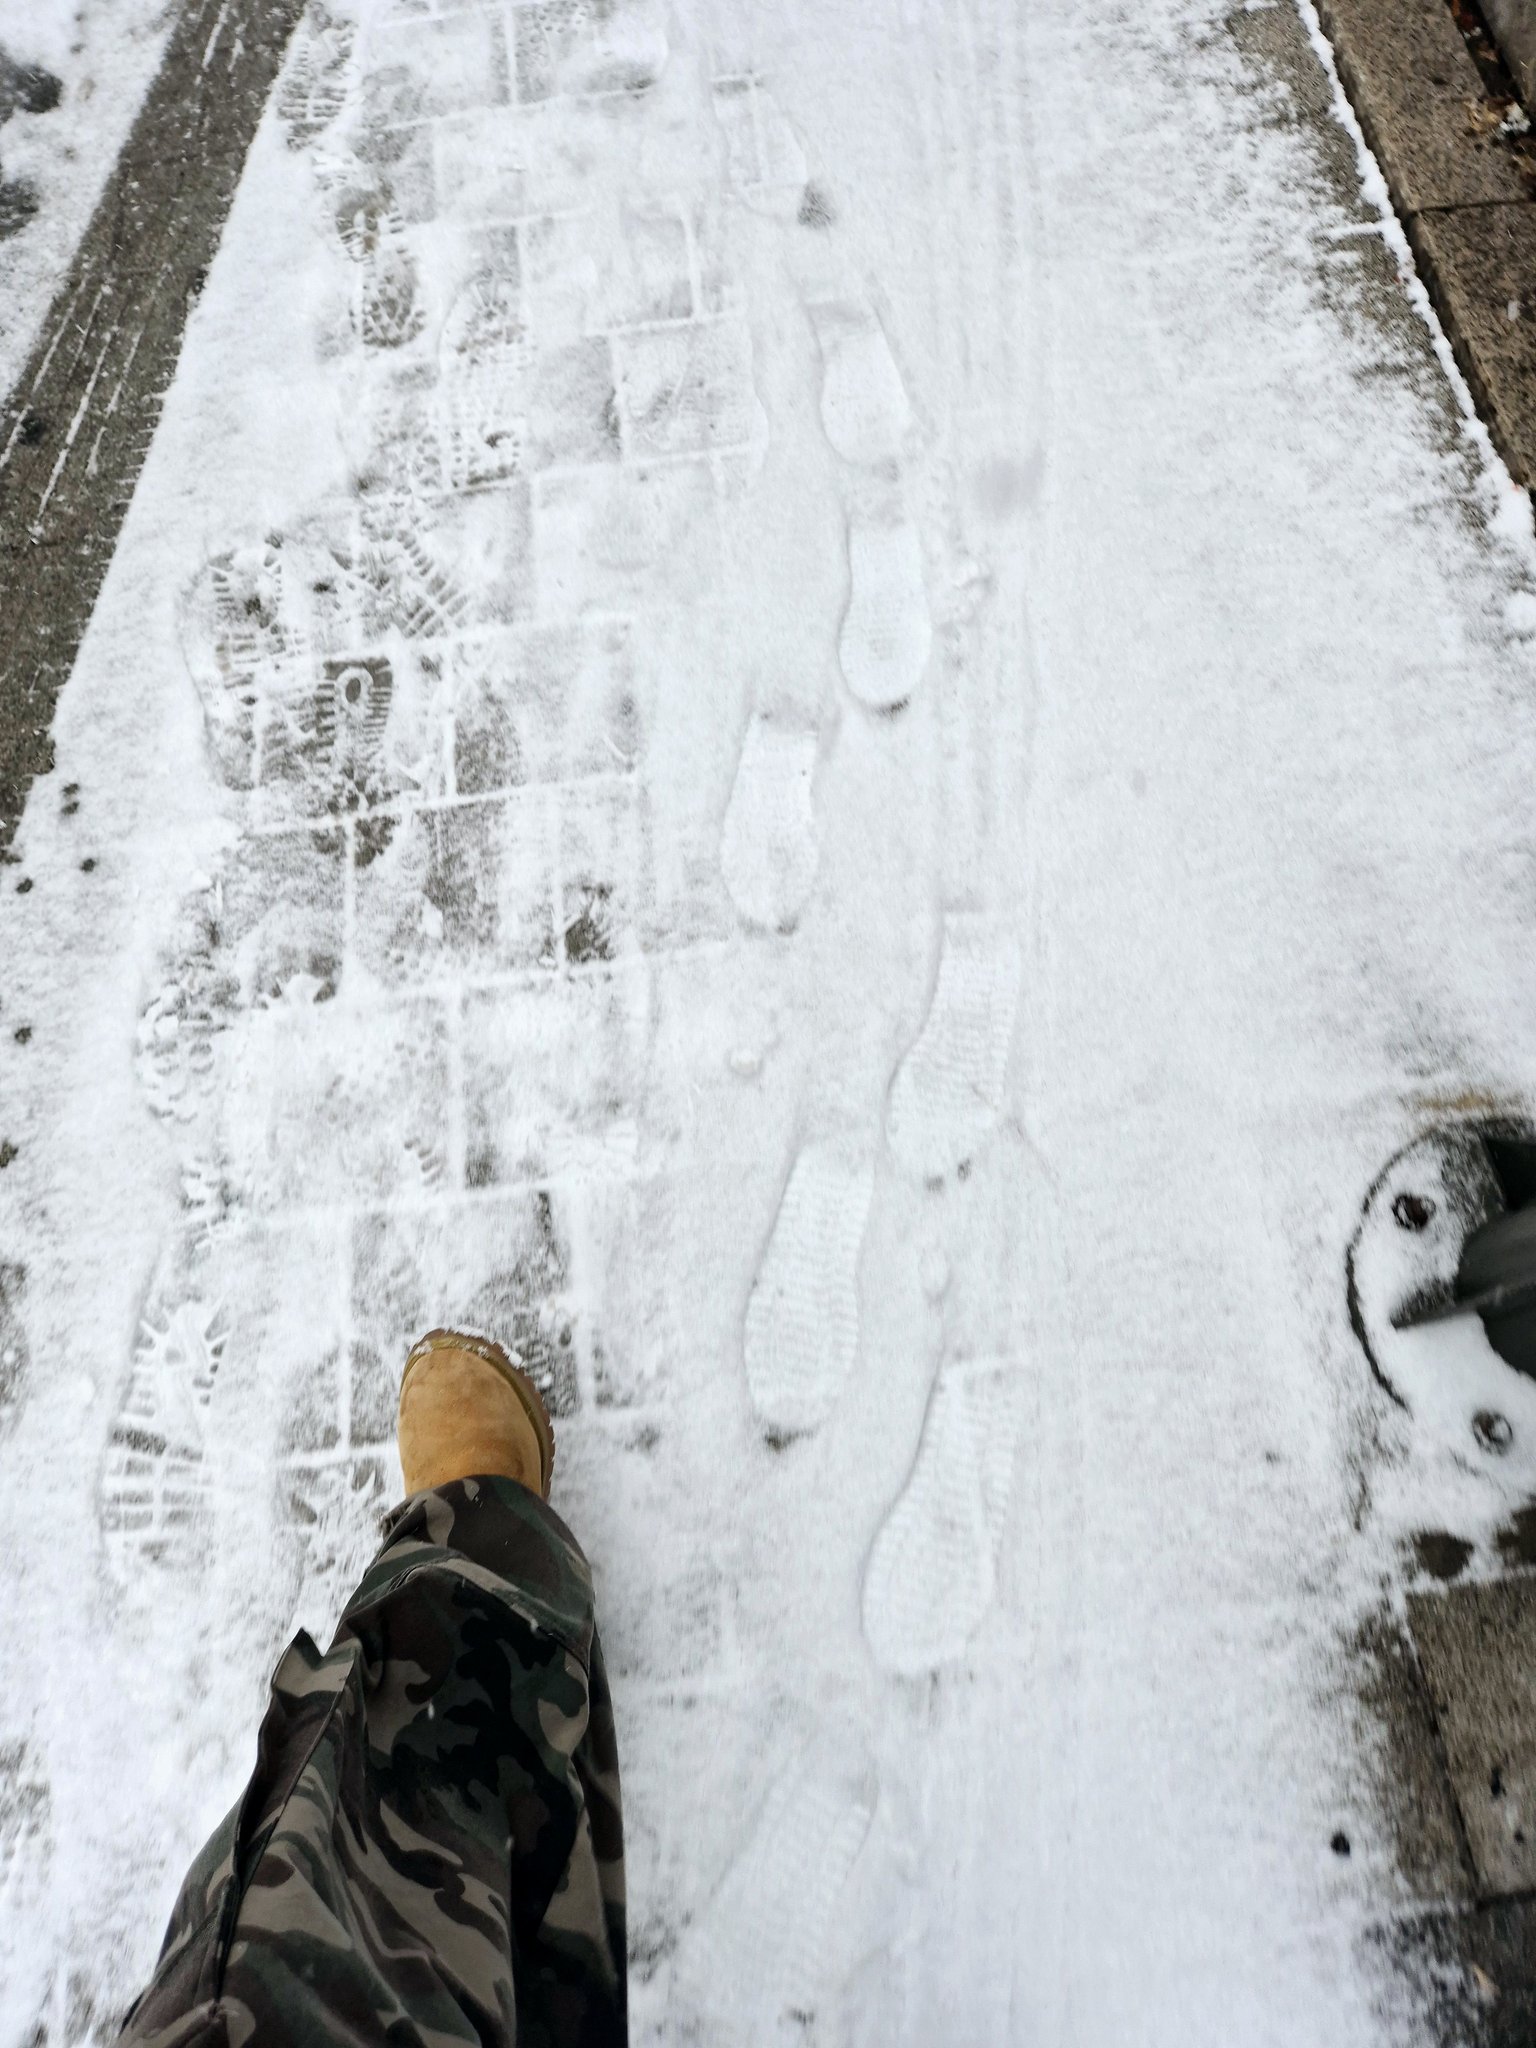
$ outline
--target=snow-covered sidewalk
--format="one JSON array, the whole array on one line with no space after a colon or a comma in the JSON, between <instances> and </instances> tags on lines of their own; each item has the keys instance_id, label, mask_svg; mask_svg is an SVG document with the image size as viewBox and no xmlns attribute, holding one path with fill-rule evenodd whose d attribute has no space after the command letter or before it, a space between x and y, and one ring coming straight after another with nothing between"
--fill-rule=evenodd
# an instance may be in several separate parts
<instances>
[{"instance_id":1,"label":"snow-covered sidewalk","mask_svg":"<svg viewBox=\"0 0 1536 2048\"><path fill-rule=\"evenodd\" d=\"M1348 138L1266 69L1266 38L1305 50L1290 7L947 0L946 6L383 0L301 25L188 332L183 362L0 895L0 2043L102 2039L148 1965L186 1858L243 1782L268 1669L295 1625L325 1632L398 1480L389 1433L398 1365L421 1328L458 1319L509 1336L550 1387L561 1445L555 1500L594 1558L623 1741L639 2043L1362 2045L1424 2036L1360 1939L1400 1898L1346 1645L1431 1503L1376 1486L1380 1418L1344 1305L1344 1251L1381 1161L1447 1104L1522 1101L1533 1058L1531 514L1465 421L1373 195L1323 175Z\"/></svg>"}]
</instances>

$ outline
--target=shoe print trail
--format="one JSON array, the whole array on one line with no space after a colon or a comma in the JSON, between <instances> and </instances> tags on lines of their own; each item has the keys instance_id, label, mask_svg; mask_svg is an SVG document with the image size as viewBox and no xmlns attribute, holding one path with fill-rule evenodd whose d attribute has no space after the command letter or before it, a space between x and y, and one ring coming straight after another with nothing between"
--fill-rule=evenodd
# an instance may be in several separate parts
<instances>
[{"instance_id":1,"label":"shoe print trail","mask_svg":"<svg viewBox=\"0 0 1536 2048\"><path fill-rule=\"evenodd\" d=\"M635 2043L730 2041L1438 2048L1423 1996L1384 1962L1440 1909L1394 1869L1349 1642L1403 1569L1405 1531L1507 1527L1526 1452L1479 1452L1468 1423L1508 1390L1481 1355L1395 1361L1415 1414L1398 1424L1349 1324L1345 1261L1365 1188L1457 1102L1511 1097L1536 1065L1528 837L1536 543L1405 286L1301 17L1282 7L1008 5L722 6L710 0L324 0L296 31L196 306L134 500L0 886L0 1553L0 2048L84 2048L138 1988L187 1858L237 1793L272 1659L299 1623L323 1635L394 1488L393 1391L408 1343L435 1323L485 1326L521 1354L558 1414L557 1502L597 1562L629 1780ZM1360 1246L1361 1280L1390 1293L1397 1239Z\"/></svg>"}]
</instances>

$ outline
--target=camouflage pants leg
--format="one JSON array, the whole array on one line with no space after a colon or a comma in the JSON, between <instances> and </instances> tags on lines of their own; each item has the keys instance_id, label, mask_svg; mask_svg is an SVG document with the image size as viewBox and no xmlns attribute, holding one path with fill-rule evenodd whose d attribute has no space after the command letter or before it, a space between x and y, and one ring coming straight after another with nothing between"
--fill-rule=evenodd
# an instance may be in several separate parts
<instances>
[{"instance_id":1,"label":"camouflage pants leg","mask_svg":"<svg viewBox=\"0 0 1536 2048\"><path fill-rule=\"evenodd\" d=\"M152 1982L129 2016L121 2042L140 2048L240 2048L245 2044L389 2044L389 2048L439 2048L471 2043L516 2048L612 2048L626 2040L625 1915L617 1758L611 1707L594 1626L590 1574L576 1542L548 1506L510 1480L470 1479L412 1497L390 1518L383 1547L347 1606L328 1652L300 1633L279 1664L248 1790L194 1864L181 1891Z\"/></svg>"}]
</instances>

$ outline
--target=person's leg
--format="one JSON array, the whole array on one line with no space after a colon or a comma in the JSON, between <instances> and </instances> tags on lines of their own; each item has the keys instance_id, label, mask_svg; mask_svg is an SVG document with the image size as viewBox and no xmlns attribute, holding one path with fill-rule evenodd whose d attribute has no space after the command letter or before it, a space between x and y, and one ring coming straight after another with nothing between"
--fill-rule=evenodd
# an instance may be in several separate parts
<instances>
[{"instance_id":1,"label":"person's leg","mask_svg":"<svg viewBox=\"0 0 1536 2048\"><path fill-rule=\"evenodd\" d=\"M402 1459L408 1480L431 1480L390 1517L383 1547L351 1599L325 1656L301 1634L279 1664L248 1790L187 1875L152 1984L131 2013L122 2042L140 2048L289 2041L604 2048L626 2041L623 1863L616 1744L584 1556L544 1498L552 1449L546 1420L525 1414L527 1389L483 1351L443 1345L408 1369L402 1401ZM492 1470L453 1475L463 1455Z\"/></svg>"}]
</instances>

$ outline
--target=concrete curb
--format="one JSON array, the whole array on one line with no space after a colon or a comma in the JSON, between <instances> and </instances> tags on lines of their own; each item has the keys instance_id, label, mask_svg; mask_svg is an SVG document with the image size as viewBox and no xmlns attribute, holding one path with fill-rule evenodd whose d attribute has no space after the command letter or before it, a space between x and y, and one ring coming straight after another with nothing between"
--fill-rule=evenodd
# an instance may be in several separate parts
<instances>
[{"instance_id":1,"label":"concrete curb","mask_svg":"<svg viewBox=\"0 0 1536 2048\"><path fill-rule=\"evenodd\" d=\"M1341 79L1382 169L1424 279L1476 404L1517 484L1536 488L1536 147L1529 136L1510 132L1504 120L1510 101L1497 96L1471 52L1446 0L1317 0L1319 16L1333 47Z\"/></svg>"},{"instance_id":2,"label":"concrete curb","mask_svg":"<svg viewBox=\"0 0 1536 2048\"><path fill-rule=\"evenodd\" d=\"M52 767L51 724L58 695L74 664L179 357L185 322L219 242L240 171L304 0L187 0L155 78L19 381L0 412L0 859L11 844L32 778Z\"/></svg>"}]
</instances>

